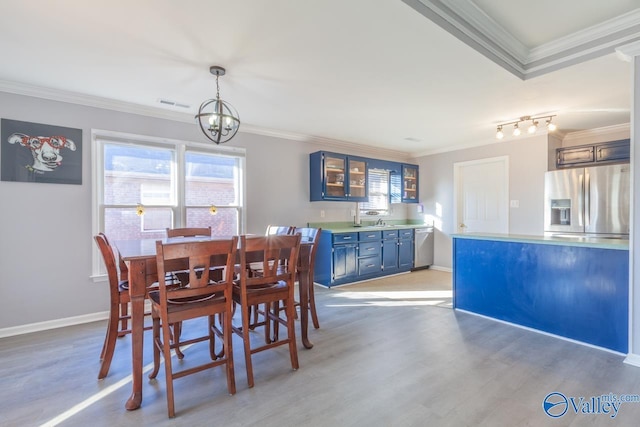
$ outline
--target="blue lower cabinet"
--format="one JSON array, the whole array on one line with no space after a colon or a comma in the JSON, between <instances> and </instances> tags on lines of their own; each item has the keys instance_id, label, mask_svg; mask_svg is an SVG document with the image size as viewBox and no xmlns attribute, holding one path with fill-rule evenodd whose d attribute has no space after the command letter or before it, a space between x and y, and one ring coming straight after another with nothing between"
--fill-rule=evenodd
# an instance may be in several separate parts
<instances>
[{"instance_id":1,"label":"blue lower cabinet","mask_svg":"<svg viewBox=\"0 0 640 427\"><path fill-rule=\"evenodd\" d=\"M398 244L398 271L408 271L412 269L414 264L414 239L399 239Z\"/></svg>"},{"instance_id":2,"label":"blue lower cabinet","mask_svg":"<svg viewBox=\"0 0 640 427\"><path fill-rule=\"evenodd\" d=\"M333 251L333 280L337 281L347 279L354 279L357 274L357 243L353 243L349 244L339 244L334 246Z\"/></svg>"},{"instance_id":3,"label":"blue lower cabinet","mask_svg":"<svg viewBox=\"0 0 640 427\"><path fill-rule=\"evenodd\" d=\"M454 308L460 309L531 328L623 353L628 352L629 268L629 254L627 250L472 239L453 238L453 274Z\"/></svg>"},{"instance_id":4,"label":"blue lower cabinet","mask_svg":"<svg viewBox=\"0 0 640 427\"><path fill-rule=\"evenodd\" d=\"M382 231L377 230L343 233L333 233L327 230L323 230L321 236L315 262L314 281L328 287L369 279L391 274L410 271L413 266L413 229L386 229Z\"/></svg>"},{"instance_id":5,"label":"blue lower cabinet","mask_svg":"<svg viewBox=\"0 0 640 427\"><path fill-rule=\"evenodd\" d=\"M382 247L382 268L385 273L397 272L399 267L398 262L398 241L396 237L392 240L383 240Z\"/></svg>"}]
</instances>

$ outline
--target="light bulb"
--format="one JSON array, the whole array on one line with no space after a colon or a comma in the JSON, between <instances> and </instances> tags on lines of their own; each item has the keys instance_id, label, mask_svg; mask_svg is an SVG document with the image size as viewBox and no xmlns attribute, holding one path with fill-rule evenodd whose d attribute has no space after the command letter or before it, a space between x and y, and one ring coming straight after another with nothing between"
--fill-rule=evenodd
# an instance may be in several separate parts
<instances>
[{"instance_id":1,"label":"light bulb","mask_svg":"<svg viewBox=\"0 0 640 427\"><path fill-rule=\"evenodd\" d=\"M537 130L538 122L536 121L532 121L532 123L528 128L528 133L531 134L535 133Z\"/></svg>"},{"instance_id":2,"label":"light bulb","mask_svg":"<svg viewBox=\"0 0 640 427\"><path fill-rule=\"evenodd\" d=\"M554 131L558 128L557 127L554 123L551 122L551 118L547 120L547 129L550 131Z\"/></svg>"},{"instance_id":3,"label":"light bulb","mask_svg":"<svg viewBox=\"0 0 640 427\"><path fill-rule=\"evenodd\" d=\"M503 139L504 135L504 134L502 130L502 126L498 126L496 134L496 138L499 139Z\"/></svg>"},{"instance_id":4,"label":"light bulb","mask_svg":"<svg viewBox=\"0 0 640 427\"><path fill-rule=\"evenodd\" d=\"M522 133L521 132L519 128L517 122L514 126L513 134L514 136L518 136Z\"/></svg>"}]
</instances>

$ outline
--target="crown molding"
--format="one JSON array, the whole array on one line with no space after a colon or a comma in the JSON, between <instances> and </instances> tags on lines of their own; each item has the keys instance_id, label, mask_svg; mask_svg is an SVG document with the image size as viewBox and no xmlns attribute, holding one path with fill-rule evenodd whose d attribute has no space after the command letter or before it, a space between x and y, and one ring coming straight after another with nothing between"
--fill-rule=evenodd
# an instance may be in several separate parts
<instances>
[{"instance_id":1,"label":"crown molding","mask_svg":"<svg viewBox=\"0 0 640 427\"><path fill-rule=\"evenodd\" d=\"M562 140L562 145L573 145L590 140L606 141L610 140L630 138L630 122L621 124L591 129L577 131L566 134Z\"/></svg>"},{"instance_id":2,"label":"crown molding","mask_svg":"<svg viewBox=\"0 0 640 427\"><path fill-rule=\"evenodd\" d=\"M640 29L640 9L638 9L603 22L560 38L531 49L529 53L527 63L545 59L557 54L577 48L581 46L595 43L608 46L615 44L619 45L618 41L622 41L626 39L633 38L633 35L620 33L631 32L637 34ZM603 39L611 39L613 36L613 40L607 42Z\"/></svg>"},{"instance_id":3,"label":"crown molding","mask_svg":"<svg viewBox=\"0 0 640 427\"><path fill-rule=\"evenodd\" d=\"M472 1L448 0L440 0L450 9L458 15L473 28L485 35L491 40L503 49L510 53L520 63L526 63L529 56L529 49L497 22L489 16L479 7ZM420 0L424 5L426 1Z\"/></svg>"},{"instance_id":4,"label":"crown molding","mask_svg":"<svg viewBox=\"0 0 640 427\"><path fill-rule=\"evenodd\" d=\"M194 123L194 116L188 113L168 110L164 108L147 106L95 96L66 91L21 83L0 80L0 91L8 93L39 98L126 113L140 115L185 123ZM402 151L373 147L355 143L312 136L291 132L264 128L243 123L240 133L266 136L308 143L312 143L339 150L346 149L369 155L386 156L396 159L408 159L410 154Z\"/></svg>"},{"instance_id":5,"label":"crown molding","mask_svg":"<svg viewBox=\"0 0 640 427\"><path fill-rule=\"evenodd\" d=\"M640 8L544 44L529 49L477 6L473 0L401 0L406 4L477 51L523 80L554 71L583 61L614 52L620 46L640 39Z\"/></svg>"},{"instance_id":6,"label":"crown molding","mask_svg":"<svg viewBox=\"0 0 640 427\"><path fill-rule=\"evenodd\" d=\"M331 151L335 151L346 150L352 152L358 152L359 155L368 156L380 156L394 160L405 160L411 157L407 152L389 149L371 146L350 142L285 131L257 127L249 125L243 131L253 134L284 139L306 143L320 145L325 149Z\"/></svg>"},{"instance_id":7,"label":"crown molding","mask_svg":"<svg viewBox=\"0 0 640 427\"><path fill-rule=\"evenodd\" d=\"M86 106L158 118L182 122L193 122L195 118L191 114L163 109L158 107L153 107L90 95L39 86L0 80L0 91L21 95Z\"/></svg>"},{"instance_id":8,"label":"crown molding","mask_svg":"<svg viewBox=\"0 0 640 427\"><path fill-rule=\"evenodd\" d=\"M616 48L616 53L620 59L628 62L632 62L634 57L640 56L640 41L635 41L637 42L630 43Z\"/></svg>"}]
</instances>

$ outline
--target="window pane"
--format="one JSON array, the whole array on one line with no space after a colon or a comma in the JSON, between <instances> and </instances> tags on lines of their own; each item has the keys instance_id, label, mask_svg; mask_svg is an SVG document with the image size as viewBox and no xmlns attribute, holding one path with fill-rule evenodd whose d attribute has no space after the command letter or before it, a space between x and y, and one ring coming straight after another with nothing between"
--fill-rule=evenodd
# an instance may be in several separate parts
<instances>
[{"instance_id":1,"label":"window pane","mask_svg":"<svg viewBox=\"0 0 640 427\"><path fill-rule=\"evenodd\" d=\"M105 220L104 231L110 240L127 240L149 238L163 238L166 234L166 228L170 228L172 223L172 212L170 208L154 208L145 206L145 210L144 215L138 216L135 208L106 208L104 215Z\"/></svg>"},{"instance_id":2,"label":"window pane","mask_svg":"<svg viewBox=\"0 0 640 427\"><path fill-rule=\"evenodd\" d=\"M360 206L360 211L368 211L375 210L381 213L388 213L389 203L389 173L387 170L377 169L369 169L368 174L369 198L369 202L361 203Z\"/></svg>"},{"instance_id":3,"label":"window pane","mask_svg":"<svg viewBox=\"0 0 640 427\"><path fill-rule=\"evenodd\" d=\"M238 209L234 208L218 208L216 215L211 215L209 208L187 208L187 227L206 227L211 226L213 236L230 236L239 234L239 216Z\"/></svg>"},{"instance_id":4,"label":"window pane","mask_svg":"<svg viewBox=\"0 0 640 427\"><path fill-rule=\"evenodd\" d=\"M239 181L237 177L239 160L236 158L189 151L185 155L185 206L206 206L210 205L221 206L239 206L239 189L235 186Z\"/></svg>"},{"instance_id":5,"label":"window pane","mask_svg":"<svg viewBox=\"0 0 640 427\"><path fill-rule=\"evenodd\" d=\"M174 154L172 150L150 147L113 144L104 144L104 205L133 205L140 203L147 205L173 205L174 197L171 190L174 186L172 170L172 165Z\"/></svg>"}]
</instances>

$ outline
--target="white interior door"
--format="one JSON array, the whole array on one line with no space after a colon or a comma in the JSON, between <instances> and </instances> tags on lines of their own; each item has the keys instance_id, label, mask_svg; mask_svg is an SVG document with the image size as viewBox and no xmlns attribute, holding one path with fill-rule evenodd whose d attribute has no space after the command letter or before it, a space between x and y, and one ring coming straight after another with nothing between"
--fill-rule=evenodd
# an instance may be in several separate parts
<instances>
[{"instance_id":1,"label":"white interior door","mask_svg":"<svg viewBox=\"0 0 640 427\"><path fill-rule=\"evenodd\" d=\"M454 163L454 195L456 228L458 233L471 232L502 233L508 233L508 205L508 183L509 173L507 156L483 159L466 162Z\"/></svg>"}]
</instances>

